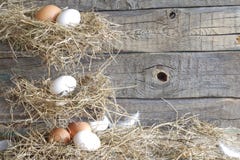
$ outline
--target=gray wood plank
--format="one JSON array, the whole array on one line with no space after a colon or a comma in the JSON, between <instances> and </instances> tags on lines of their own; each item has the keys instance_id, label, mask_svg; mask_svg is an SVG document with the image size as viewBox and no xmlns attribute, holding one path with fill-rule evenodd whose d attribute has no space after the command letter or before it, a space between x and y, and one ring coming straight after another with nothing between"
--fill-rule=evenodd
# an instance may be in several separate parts
<instances>
[{"instance_id":1,"label":"gray wood plank","mask_svg":"<svg viewBox=\"0 0 240 160\"><path fill-rule=\"evenodd\" d=\"M203 97L239 97L240 93L240 87L239 83L240 73L240 52L201 52L197 53L154 53L148 54L144 53L119 55L116 59L116 63L112 63L112 65L107 68L106 72L110 75L115 86L122 87L126 89L117 90L117 96L124 98L159 98L163 97L168 98ZM127 87L133 87L131 88L126 88Z\"/></svg>"},{"instance_id":2,"label":"gray wood plank","mask_svg":"<svg viewBox=\"0 0 240 160\"><path fill-rule=\"evenodd\" d=\"M86 9L105 10L126 10L147 9L157 8L184 7L194 7L225 6L240 5L240 1L238 0L186 0L21 0L30 3L28 2L34 3L40 5L44 5L52 3L64 7L68 6L70 7L82 9ZM19 2L19 0L6 0L9 2Z\"/></svg>"},{"instance_id":3,"label":"gray wood plank","mask_svg":"<svg viewBox=\"0 0 240 160\"><path fill-rule=\"evenodd\" d=\"M240 50L240 45L236 39L240 34L240 6L235 7L220 7L198 8L161 9L140 10L132 11L120 11L102 12L101 14L109 20L120 25L119 29L125 32L129 36L122 38L122 52L165 52L188 51L213 51ZM0 43L0 50L8 50L7 46Z\"/></svg>"},{"instance_id":4,"label":"gray wood plank","mask_svg":"<svg viewBox=\"0 0 240 160\"><path fill-rule=\"evenodd\" d=\"M111 21L122 25L121 30L127 32L127 34L133 36L123 39L123 51L138 52L149 52L172 51L208 51L231 50L239 50L240 46L237 42L236 39L240 32L240 7L218 7L214 8L203 8L181 9L159 9L131 11L113 12L105 12L108 19Z\"/></svg>"},{"instance_id":5,"label":"gray wood plank","mask_svg":"<svg viewBox=\"0 0 240 160\"><path fill-rule=\"evenodd\" d=\"M236 5L240 5L240 1L236 0L229 0L227 1L221 0L175 0L80 0L80 4L79 2L80 7L89 8L95 7L98 10L126 10L145 9L157 8L184 7L194 7L213 6L217 6Z\"/></svg>"},{"instance_id":6,"label":"gray wood plank","mask_svg":"<svg viewBox=\"0 0 240 160\"><path fill-rule=\"evenodd\" d=\"M231 126L236 127L240 127L240 117L239 113L240 109L239 107L240 103L239 99L223 99L225 98L209 99L204 98L200 99L181 99L163 100L159 99L155 100L128 99L118 99L118 103L123 106L127 109L129 113L134 113L139 110L140 114L140 120L143 125L150 125L156 123L156 124L165 122L174 121L177 117L181 117L187 113L194 115L198 115L201 120L209 122L221 127L227 127Z\"/></svg>"},{"instance_id":7,"label":"gray wood plank","mask_svg":"<svg viewBox=\"0 0 240 160\"><path fill-rule=\"evenodd\" d=\"M114 62L106 69L105 73L111 77L114 88L122 88L117 91L117 97L122 98L182 98L215 97L234 97L239 98L240 92L240 62L240 51L230 52L209 52L161 53L131 53L121 54L116 57ZM6 87L11 86L10 78L14 75L21 75L29 79L39 79L47 76L47 69L38 58L19 58L17 62L10 58L0 58L0 90L3 92ZM92 67L92 71L96 70L103 64L104 60L93 61ZM55 74L69 73L68 71L64 71Z\"/></svg>"},{"instance_id":8,"label":"gray wood plank","mask_svg":"<svg viewBox=\"0 0 240 160\"><path fill-rule=\"evenodd\" d=\"M199 98L195 99L169 99L165 100L161 99L117 99L117 103L121 105L130 113L136 113L138 110L140 113L140 121L142 125L151 125L155 124L168 122L173 121L182 116L186 114L192 115L196 115L202 120L216 125L222 127L230 127L228 126L240 127L240 118L239 114L240 109L239 107L240 103L239 99L223 98ZM9 108L8 103L7 105L1 97L0 99L0 124L6 124L10 122L11 118L9 112ZM14 112L14 116L15 120L24 120L24 116L20 109L19 111Z\"/></svg>"}]
</instances>

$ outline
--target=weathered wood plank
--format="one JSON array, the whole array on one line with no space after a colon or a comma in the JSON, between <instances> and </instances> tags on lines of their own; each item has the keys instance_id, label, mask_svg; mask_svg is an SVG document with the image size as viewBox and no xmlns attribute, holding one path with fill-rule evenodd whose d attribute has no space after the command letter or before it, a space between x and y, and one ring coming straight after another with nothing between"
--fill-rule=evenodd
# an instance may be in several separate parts
<instances>
[{"instance_id":1,"label":"weathered wood plank","mask_svg":"<svg viewBox=\"0 0 240 160\"><path fill-rule=\"evenodd\" d=\"M202 97L239 97L240 93L239 78L240 80L240 52L220 52L204 53L200 52L200 53L157 53L148 54L144 53L119 55L116 59L116 62L109 66L106 71L112 78L114 85L123 87L132 86L136 86L132 88L121 89L117 92L118 97L127 98L159 98L163 97L168 98Z\"/></svg>"},{"instance_id":2,"label":"weathered wood plank","mask_svg":"<svg viewBox=\"0 0 240 160\"><path fill-rule=\"evenodd\" d=\"M204 98L200 99L173 99L169 100L155 99L156 100L150 99L117 99L117 102L121 105L130 113L134 113L138 111L140 112L140 120L142 125L150 125L172 121L176 120L177 117L180 117L188 113L194 115L198 115L201 120L209 122L221 127L227 127L229 126L240 127L240 118L239 114L240 109L239 107L240 103L239 99L217 98ZM8 103L7 105L1 97L0 99L0 123L3 124L9 123L11 119L9 112L9 108ZM22 113L20 110L14 113L14 119L20 120L24 120L24 116L20 113Z\"/></svg>"},{"instance_id":3,"label":"weathered wood plank","mask_svg":"<svg viewBox=\"0 0 240 160\"><path fill-rule=\"evenodd\" d=\"M222 97L235 97L239 98L240 92L240 87L239 83L240 75L240 51L230 52L205 52L193 53L189 52L183 53L135 53L121 54L116 57L115 60L105 71L112 79L114 87L119 88L123 87L124 89L117 90L117 97L122 98L171 98ZM30 79L38 79L47 76L47 69L38 58L19 58L17 62L10 58L0 59L0 90L4 91L4 87L12 85L9 78L15 74L23 76ZM98 69L104 61L93 61L93 71Z\"/></svg>"},{"instance_id":4,"label":"weathered wood plank","mask_svg":"<svg viewBox=\"0 0 240 160\"><path fill-rule=\"evenodd\" d=\"M235 41L240 32L240 7L219 7L217 8L203 8L181 9L167 9L147 10L112 12L105 12L108 19L111 21L122 25L121 30L128 32L128 35L131 35L135 38L127 38L123 40L123 50L133 52L149 52L172 51L208 51L231 50L240 50L240 45Z\"/></svg>"},{"instance_id":5,"label":"weathered wood plank","mask_svg":"<svg viewBox=\"0 0 240 160\"><path fill-rule=\"evenodd\" d=\"M24 0L22 1L34 3L40 5L44 5L52 3L56 4L63 7L69 6L70 7L82 9L86 9L105 10L126 10L147 9L157 8L184 7L200 7L221 6L225 6L240 5L240 1L238 0L207 0L49 0ZM6 0L9 2L19 2L19 0Z\"/></svg>"},{"instance_id":6,"label":"weathered wood plank","mask_svg":"<svg viewBox=\"0 0 240 160\"><path fill-rule=\"evenodd\" d=\"M140 119L143 125L150 125L154 123L158 124L159 122L162 123L176 120L176 116L180 117L188 113L195 115L198 115L200 119L217 125L221 127L230 127L228 126L240 127L240 117L239 113L240 109L239 107L240 103L239 99L206 99L186 99L164 100L164 101L160 99L154 100L129 99L118 99L118 103L125 107L129 113L134 113L138 110L141 114Z\"/></svg>"},{"instance_id":7,"label":"weathered wood plank","mask_svg":"<svg viewBox=\"0 0 240 160\"><path fill-rule=\"evenodd\" d=\"M137 111L141 113L140 119L144 125L150 125L154 123L162 123L166 122L173 121L178 117L180 117L187 113L193 114L194 115L198 115L201 120L207 121L221 127L230 127L228 126L240 127L240 118L239 114L240 109L239 107L240 103L239 99L206 99L186 99L164 100L152 100L130 99L118 99L118 103L125 107L129 113L133 113Z\"/></svg>"},{"instance_id":8,"label":"weathered wood plank","mask_svg":"<svg viewBox=\"0 0 240 160\"><path fill-rule=\"evenodd\" d=\"M12 118L10 113L14 113L12 114L14 116L14 120L21 120L25 121L23 120L27 117L26 116L23 112L23 109L14 110L14 112L11 109L9 105L4 99L3 97L0 97L0 124L5 124L11 122L11 120ZM0 130L1 132L1 127Z\"/></svg>"},{"instance_id":9,"label":"weathered wood plank","mask_svg":"<svg viewBox=\"0 0 240 160\"><path fill-rule=\"evenodd\" d=\"M217 6L236 5L240 5L240 1L236 0L225 1L223 0L210 0L212 1L206 0L80 0L80 4L79 2L80 7L89 8L95 7L98 10L125 10L144 9L160 8L179 7L194 7L213 6Z\"/></svg>"},{"instance_id":10,"label":"weathered wood plank","mask_svg":"<svg viewBox=\"0 0 240 160\"><path fill-rule=\"evenodd\" d=\"M118 29L125 31L129 37L122 40L123 42L122 48L123 52L161 52L184 51L205 51L236 50L240 50L240 44L237 43L236 39L240 33L240 7L211 7L209 8L196 8L166 9L154 9L148 10L124 11L102 12L102 13L108 20L123 25ZM9 50L6 45L0 44L0 50Z\"/></svg>"}]
</instances>

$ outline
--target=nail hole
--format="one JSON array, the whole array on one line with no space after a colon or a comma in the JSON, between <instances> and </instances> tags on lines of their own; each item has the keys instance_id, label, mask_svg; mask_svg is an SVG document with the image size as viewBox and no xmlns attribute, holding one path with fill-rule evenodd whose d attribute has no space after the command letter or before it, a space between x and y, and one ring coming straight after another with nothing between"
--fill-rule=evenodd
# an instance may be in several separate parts
<instances>
[{"instance_id":1,"label":"nail hole","mask_svg":"<svg viewBox=\"0 0 240 160\"><path fill-rule=\"evenodd\" d=\"M169 15L170 19L174 19L176 17L176 13L173 11L169 13Z\"/></svg>"},{"instance_id":2,"label":"nail hole","mask_svg":"<svg viewBox=\"0 0 240 160\"><path fill-rule=\"evenodd\" d=\"M162 82L166 82L168 79L168 75L164 72L159 72L157 75L158 80L160 80Z\"/></svg>"}]
</instances>

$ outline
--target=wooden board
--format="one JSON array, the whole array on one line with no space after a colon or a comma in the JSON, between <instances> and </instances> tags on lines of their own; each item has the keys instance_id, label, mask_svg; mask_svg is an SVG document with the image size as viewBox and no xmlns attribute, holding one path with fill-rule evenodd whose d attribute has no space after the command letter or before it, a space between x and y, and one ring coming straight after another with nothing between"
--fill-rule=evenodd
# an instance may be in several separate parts
<instances>
[{"instance_id":1,"label":"wooden board","mask_svg":"<svg viewBox=\"0 0 240 160\"><path fill-rule=\"evenodd\" d=\"M176 113L172 107L176 109L180 116L190 112L194 114L199 114L201 119L215 123L220 126L227 126L231 125L240 127L239 114L239 102L240 88L239 84L240 74L240 46L235 39L240 35L240 1L236 0L227 1L221 0L158 0L79 0L60 0L50 1L42 0L35 3L40 6L51 3L57 4L62 7L68 6L82 11L95 8L104 16L109 20L122 25L119 29L127 32L128 38L123 39L123 51L107 69L105 73L112 78L114 88L124 88L117 91L117 96L119 104L123 105L130 113L139 110L142 114L141 118L144 124L151 124L157 122L173 121L176 117ZM15 75L21 75L29 79L40 79L47 76L47 69L38 58L33 58L19 57L17 61L13 60L8 47L4 44L0 44L0 123L5 123L10 120L9 107L1 95L12 85L10 78ZM104 61L94 61L94 70L97 70ZM15 113L17 118L24 119L20 110ZM16 0L10 0L9 1L16 2ZM166 98L167 102L162 99Z\"/></svg>"},{"instance_id":2,"label":"wooden board","mask_svg":"<svg viewBox=\"0 0 240 160\"><path fill-rule=\"evenodd\" d=\"M240 56L240 52L209 52L207 53L157 53L147 54L143 53L129 54L120 54L115 60L106 70L106 74L112 78L113 83L116 88L120 87L135 86L135 88L122 89L117 92L117 97L122 99L117 101L131 112L133 112L139 109L141 112L150 111L143 114L143 121L147 123L159 121L170 120L174 118L172 109L167 113L161 108L166 108L166 104L161 102L161 98L180 98L171 102L175 106L186 107L181 113L191 112L196 114L201 113L202 119L210 120L214 120L211 116L219 117L219 104L214 102L216 101L210 97L234 97L239 98L240 92L239 84L240 64L239 66ZM29 79L39 79L47 75L47 70L38 58L20 58L16 61L11 58L7 58L7 56L11 57L9 53L4 53L5 57L0 58L0 86L2 94L10 86L12 86L10 79L14 74L23 76ZM0 101L1 110L0 121L5 121L9 120L9 107L2 97ZM231 105L225 105L223 115L230 111L232 116L238 116L238 102L234 107L234 112L232 112ZM169 81L165 82L161 82L156 75L159 71L169 74ZM104 62L102 61L93 62L95 70ZM23 118L20 111L16 114L19 119ZM217 119L216 122L223 121L227 125L227 117L226 120L221 119ZM215 116L210 110L217 110ZM232 125L238 125L238 122L234 120ZM203 97L208 97L209 99L198 99ZM201 112L198 110L202 107Z\"/></svg>"},{"instance_id":3,"label":"wooden board","mask_svg":"<svg viewBox=\"0 0 240 160\"><path fill-rule=\"evenodd\" d=\"M155 124L168 122L173 121L180 117L186 115L184 114L194 115L198 116L201 120L212 123L218 126L222 127L226 127L231 126L240 127L240 123L239 108L240 102L238 99L222 98L199 98L195 99L169 99L165 100L161 99L117 99L118 104L122 105L130 113L136 113L138 110L140 113L140 121L142 125L151 125ZM11 118L9 111L9 106L0 98L1 107L0 108L0 124L4 124L10 122ZM20 109L19 111L14 113L14 120L20 120L24 121L24 117Z\"/></svg>"},{"instance_id":4,"label":"wooden board","mask_svg":"<svg viewBox=\"0 0 240 160\"><path fill-rule=\"evenodd\" d=\"M236 113L239 112L239 107L240 103L239 99L221 98L210 98L205 98L198 99L173 99L169 100L157 99L153 100L133 99L118 99L118 103L125 107L129 113L134 113L139 110L140 114L140 120L143 125L149 125L167 122L176 120L178 116L179 117L183 116L188 113L191 115L197 115L201 120L209 122L221 127L226 127L233 126L240 127L240 115Z\"/></svg>"},{"instance_id":5,"label":"wooden board","mask_svg":"<svg viewBox=\"0 0 240 160\"><path fill-rule=\"evenodd\" d=\"M240 93L240 87L239 83L240 75L240 52L214 52L196 53L187 52L183 53L153 53L145 54L147 53L125 54L119 55L116 59L116 63L112 63L112 65L107 68L106 73L111 76L115 87L133 87L119 90L117 96L124 98L183 98L206 97L239 97ZM161 75L162 73L168 76L166 81Z\"/></svg>"},{"instance_id":6,"label":"wooden board","mask_svg":"<svg viewBox=\"0 0 240 160\"><path fill-rule=\"evenodd\" d=\"M239 50L240 46L236 40L240 32L240 7L220 7L216 8L210 8L164 9L140 10L136 11L106 12L107 17L110 21L123 25L120 29L128 33L128 38L124 39L123 44L123 51L134 52L156 52L193 51L208 51L231 50Z\"/></svg>"},{"instance_id":7,"label":"wooden board","mask_svg":"<svg viewBox=\"0 0 240 160\"><path fill-rule=\"evenodd\" d=\"M120 11L102 12L101 14L111 21L118 24L123 25L118 29L125 32L128 36L122 39L122 52L162 52L197 51L226 51L239 50L240 46L237 42L236 38L240 35L240 6L236 7L221 7L199 8L189 8L167 9L155 9L131 11ZM7 46L0 45L2 51Z\"/></svg>"},{"instance_id":8,"label":"wooden board","mask_svg":"<svg viewBox=\"0 0 240 160\"><path fill-rule=\"evenodd\" d=\"M85 8L95 8L98 10L126 10L145 9L159 8L182 7L194 7L213 6L221 6L236 5L240 5L240 1L236 0L210 0L80 0L79 6Z\"/></svg>"},{"instance_id":9,"label":"wooden board","mask_svg":"<svg viewBox=\"0 0 240 160\"><path fill-rule=\"evenodd\" d=\"M136 53L120 54L110 66L106 70L106 74L110 76L113 82L114 88L124 88L117 91L117 97L122 98L170 98L185 98L208 97L234 97L239 98L240 92L240 87L239 83L240 75L240 52L236 51L237 52L217 52L193 53L189 52L181 53ZM17 75L21 75L29 79L38 79L47 76L47 69L38 58L20 58L16 61L11 58L0 58L0 74L1 90L4 90L4 86L11 86L10 77ZM104 61L93 61L93 71L98 69Z\"/></svg>"},{"instance_id":10,"label":"wooden board","mask_svg":"<svg viewBox=\"0 0 240 160\"><path fill-rule=\"evenodd\" d=\"M99 11L104 10L129 10L144 9L163 8L167 8L176 7L174 8L183 7L194 7L225 6L240 5L240 1L238 0L23 0L21 1L29 2L33 3L33 2L39 5L44 5L52 3L64 7L68 6L74 8L85 9L83 10L90 9L94 9ZM5 1L12 2L19 2L19 0L7 0Z\"/></svg>"}]
</instances>

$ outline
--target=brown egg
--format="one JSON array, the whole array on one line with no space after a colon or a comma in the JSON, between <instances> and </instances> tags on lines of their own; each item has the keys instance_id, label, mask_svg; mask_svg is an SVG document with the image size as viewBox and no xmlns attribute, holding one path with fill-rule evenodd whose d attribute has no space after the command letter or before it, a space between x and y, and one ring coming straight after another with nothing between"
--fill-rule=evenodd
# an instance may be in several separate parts
<instances>
[{"instance_id":1,"label":"brown egg","mask_svg":"<svg viewBox=\"0 0 240 160\"><path fill-rule=\"evenodd\" d=\"M83 130L87 130L91 131L91 129L90 125L86 122L72 122L71 124L70 122L67 129L70 134L71 139L73 136L74 138L74 135L78 132Z\"/></svg>"},{"instance_id":2,"label":"brown egg","mask_svg":"<svg viewBox=\"0 0 240 160\"><path fill-rule=\"evenodd\" d=\"M68 131L66 129L62 128L54 128L50 133L48 139L49 142L54 142L54 141L56 142L65 143L65 144L69 142L70 140L70 135Z\"/></svg>"},{"instance_id":3,"label":"brown egg","mask_svg":"<svg viewBox=\"0 0 240 160\"><path fill-rule=\"evenodd\" d=\"M61 11L62 10L58 7L54 5L48 5L41 8L41 9L36 12L35 17L37 20L44 21L50 21L55 22L58 15Z\"/></svg>"}]
</instances>

